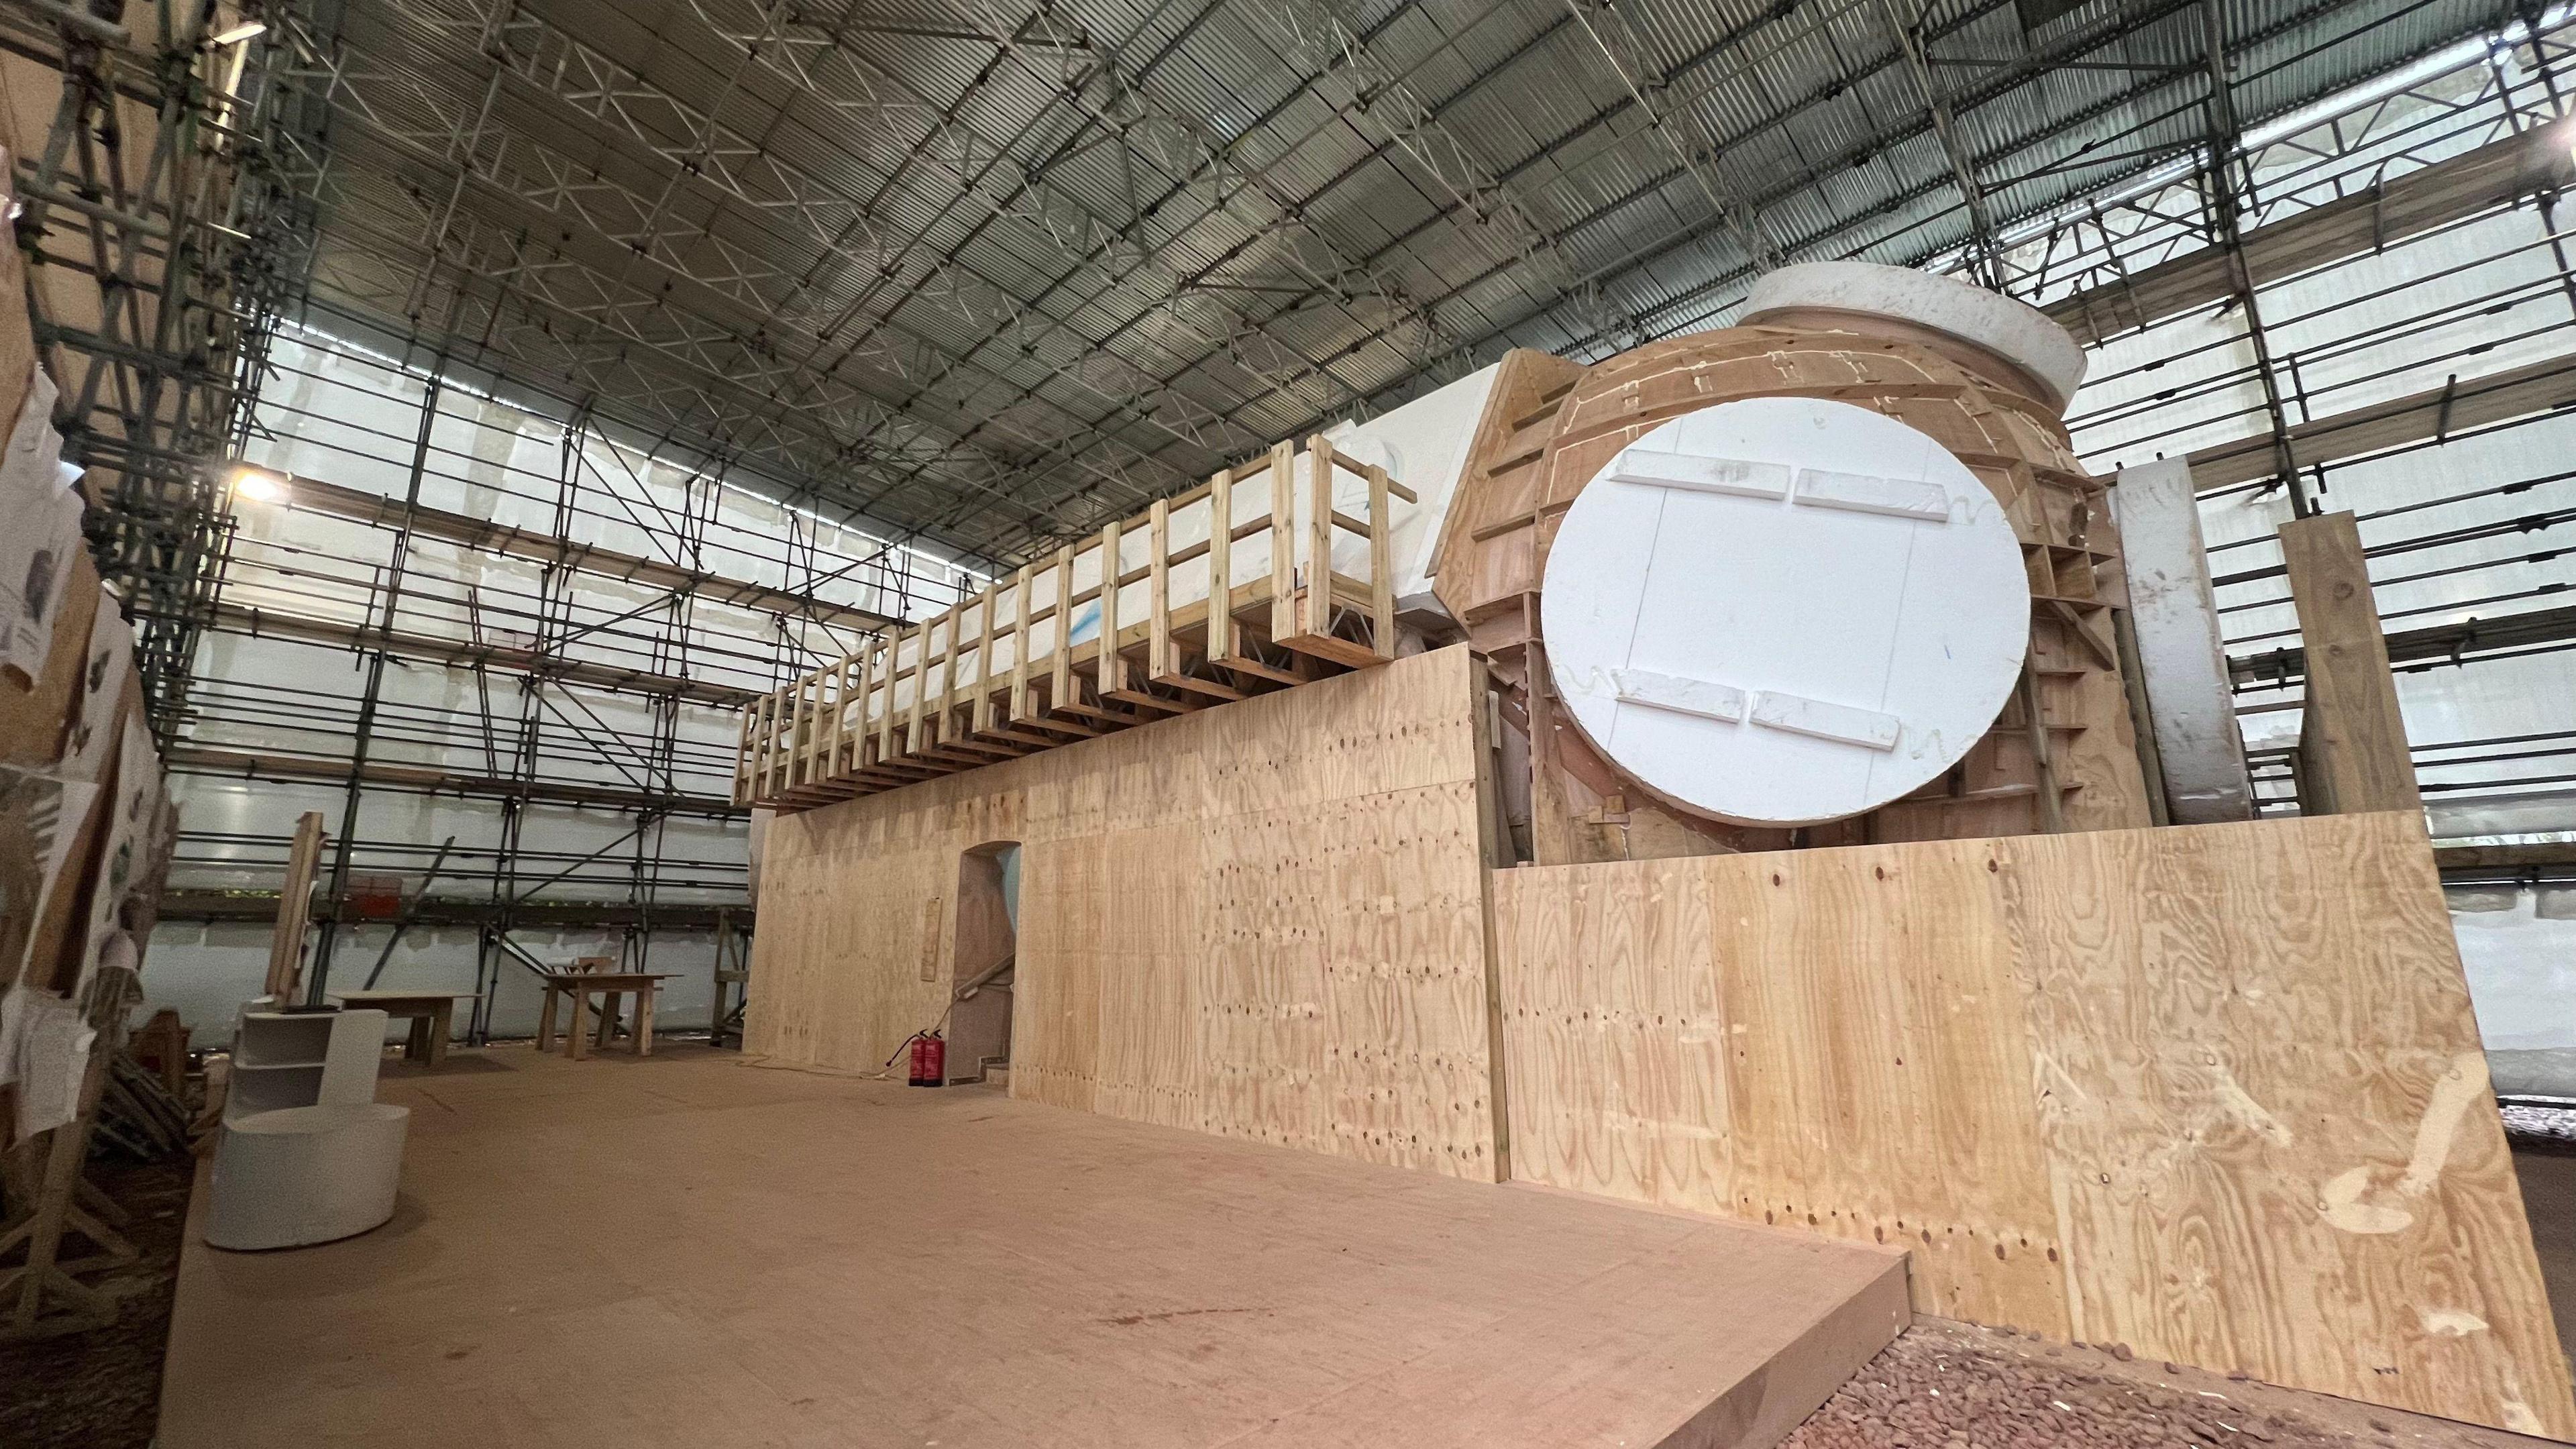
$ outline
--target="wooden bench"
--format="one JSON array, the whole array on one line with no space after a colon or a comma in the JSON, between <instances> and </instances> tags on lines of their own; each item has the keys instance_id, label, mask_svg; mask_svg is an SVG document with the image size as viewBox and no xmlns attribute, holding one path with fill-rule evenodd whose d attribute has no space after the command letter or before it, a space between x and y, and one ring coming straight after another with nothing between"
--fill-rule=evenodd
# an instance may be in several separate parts
<instances>
[{"instance_id":1,"label":"wooden bench","mask_svg":"<svg viewBox=\"0 0 2576 1449\"><path fill-rule=\"evenodd\" d=\"M571 1017L567 1040L567 1056L577 1060L587 1056L589 998L595 993L601 997L595 1043L603 1051L610 1046L619 1023L621 996L633 995L635 1004L631 1033L632 1049L638 1057L651 1054L655 999L661 981L673 974L576 969L544 974L545 994L539 1020L536 1046L541 1051L553 1049L559 1002L567 996L571 1001Z\"/></svg>"},{"instance_id":2,"label":"wooden bench","mask_svg":"<svg viewBox=\"0 0 2576 1449\"><path fill-rule=\"evenodd\" d=\"M435 1067L444 1063L451 1032L455 1002L476 1000L476 993L362 990L329 993L332 999L348 1007L382 1010L391 1018L412 1020L404 1050L405 1059Z\"/></svg>"}]
</instances>

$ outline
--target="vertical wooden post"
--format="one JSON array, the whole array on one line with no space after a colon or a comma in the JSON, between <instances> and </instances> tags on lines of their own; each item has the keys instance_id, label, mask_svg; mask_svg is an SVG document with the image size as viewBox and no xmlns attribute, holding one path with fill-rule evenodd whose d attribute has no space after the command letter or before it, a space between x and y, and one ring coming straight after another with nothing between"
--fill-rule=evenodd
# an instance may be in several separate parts
<instances>
[{"instance_id":1,"label":"vertical wooden post","mask_svg":"<svg viewBox=\"0 0 2576 1449\"><path fill-rule=\"evenodd\" d=\"M1294 557L1293 512L1293 486L1294 444L1285 440L1272 448L1270 467L1270 536L1272 599L1270 633L1273 641L1286 639L1298 633Z\"/></svg>"},{"instance_id":2,"label":"vertical wooden post","mask_svg":"<svg viewBox=\"0 0 2576 1449\"><path fill-rule=\"evenodd\" d=\"M2036 822L2040 833L2062 833L2065 828L2062 787L2054 755L2054 743L2045 717L2037 671L2025 663L2019 684L2030 750L2034 758Z\"/></svg>"},{"instance_id":3,"label":"vertical wooden post","mask_svg":"<svg viewBox=\"0 0 2576 1449\"><path fill-rule=\"evenodd\" d=\"M1171 631L1169 588L1169 512L1167 499L1155 498L1149 508L1149 578L1148 679L1160 680L1178 673Z\"/></svg>"},{"instance_id":4,"label":"vertical wooden post","mask_svg":"<svg viewBox=\"0 0 2576 1449\"><path fill-rule=\"evenodd\" d=\"M963 651L963 626L969 601L961 599L947 615L947 625L942 650L942 690L934 727L934 743L942 743L951 738L955 730L955 714L959 707L960 667Z\"/></svg>"},{"instance_id":5,"label":"vertical wooden post","mask_svg":"<svg viewBox=\"0 0 2576 1449\"><path fill-rule=\"evenodd\" d=\"M1384 467L1372 464L1364 470L1368 485L1371 645L1378 658L1393 659L1395 651L1395 601L1392 559L1390 480Z\"/></svg>"},{"instance_id":6,"label":"vertical wooden post","mask_svg":"<svg viewBox=\"0 0 2576 1449\"><path fill-rule=\"evenodd\" d=\"M772 787L774 791L784 791L792 786L803 706L806 676L800 675L788 686L781 704L781 718L778 744L773 754Z\"/></svg>"},{"instance_id":7,"label":"vertical wooden post","mask_svg":"<svg viewBox=\"0 0 2576 1449\"><path fill-rule=\"evenodd\" d=\"M791 788L809 783L812 777L813 755L819 740L822 702L827 670L818 668L800 679L797 696L797 720L792 745L788 783Z\"/></svg>"},{"instance_id":8,"label":"vertical wooden post","mask_svg":"<svg viewBox=\"0 0 2576 1449\"><path fill-rule=\"evenodd\" d=\"M770 714L765 729L766 738L762 771L762 790L765 795L775 796L782 787L782 759L789 742L793 715L793 694L802 680L793 679L772 693Z\"/></svg>"},{"instance_id":9,"label":"vertical wooden post","mask_svg":"<svg viewBox=\"0 0 2576 1449\"><path fill-rule=\"evenodd\" d=\"M278 1007L290 1004L301 973L303 940L310 915L311 893L323 843L323 815L309 810L300 814L274 921L266 991Z\"/></svg>"},{"instance_id":10,"label":"vertical wooden post","mask_svg":"<svg viewBox=\"0 0 2576 1449\"><path fill-rule=\"evenodd\" d=\"M879 763L891 762L903 752L897 745L897 731L900 719L897 703L897 687L901 666L901 648L905 631L899 621L890 629L886 642L887 655L883 681L885 698L879 721L879 743L877 757Z\"/></svg>"},{"instance_id":11,"label":"vertical wooden post","mask_svg":"<svg viewBox=\"0 0 2576 1449\"><path fill-rule=\"evenodd\" d=\"M798 675L779 691L778 707L772 730L772 745L769 761L768 788L773 795L784 791L792 780L796 739L796 726L805 676Z\"/></svg>"},{"instance_id":12,"label":"vertical wooden post","mask_svg":"<svg viewBox=\"0 0 2576 1449\"><path fill-rule=\"evenodd\" d=\"M851 692L852 672L859 664L859 654L853 653L843 656L833 667L832 698L825 734L826 738L816 774L817 781L828 781L838 778L842 772L841 751L848 732L847 713Z\"/></svg>"},{"instance_id":13,"label":"vertical wooden post","mask_svg":"<svg viewBox=\"0 0 2576 1449\"><path fill-rule=\"evenodd\" d=\"M926 748L924 721L930 707L929 696L931 677L931 637L937 622L936 616L922 621L915 633L916 655L913 670L914 698L908 711L906 735L906 753L917 753Z\"/></svg>"},{"instance_id":14,"label":"vertical wooden post","mask_svg":"<svg viewBox=\"0 0 2576 1449\"><path fill-rule=\"evenodd\" d=\"M2354 514L2339 511L2282 524L2279 538L2302 637L2306 689L2301 748L2304 760L2302 812L2312 814L2421 809L2422 800Z\"/></svg>"},{"instance_id":15,"label":"vertical wooden post","mask_svg":"<svg viewBox=\"0 0 2576 1449\"><path fill-rule=\"evenodd\" d=\"M1333 498L1336 453L1327 439L1318 433L1309 440L1311 503L1308 576L1304 632L1316 636L1330 636L1333 628L1334 595L1332 557L1333 549Z\"/></svg>"},{"instance_id":16,"label":"vertical wooden post","mask_svg":"<svg viewBox=\"0 0 2576 1449\"><path fill-rule=\"evenodd\" d=\"M776 702L776 691L771 691L754 701L749 712L751 716L745 788L747 802L764 798L769 794L766 773L771 724Z\"/></svg>"},{"instance_id":17,"label":"vertical wooden post","mask_svg":"<svg viewBox=\"0 0 2576 1449\"><path fill-rule=\"evenodd\" d=\"M733 781L732 800L736 806L749 805L751 796L750 766L754 726L761 704L760 700L754 699L738 715L737 744Z\"/></svg>"},{"instance_id":18,"label":"vertical wooden post","mask_svg":"<svg viewBox=\"0 0 2576 1449\"><path fill-rule=\"evenodd\" d=\"M1022 719L1029 713L1027 693L1031 643L1031 616L1034 573L1030 566L1024 565L1017 572L1015 580L1016 610L1012 634L1014 657L1005 707L1006 722Z\"/></svg>"},{"instance_id":19,"label":"vertical wooden post","mask_svg":"<svg viewBox=\"0 0 2576 1449\"><path fill-rule=\"evenodd\" d=\"M1071 671L1072 655L1070 636L1073 612L1074 549L1070 543L1059 548L1055 565L1054 621L1050 681L1050 710L1061 710L1072 697L1073 688Z\"/></svg>"},{"instance_id":20,"label":"vertical wooden post","mask_svg":"<svg viewBox=\"0 0 2576 1449\"><path fill-rule=\"evenodd\" d=\"M980 605L982 617L977 650L972 729L978 733L994 729L993 676L992 660L995 636L995 617L1001 585L996 581L983 592Z\"/></svg>"},{"instance_id":21,"label":"vertical wooden post","mask_svg":"<svg viewBox=\"0 0 2576 1449\"><path fill-rule=\"evenodd\" d=\"M1234 630L1230 607L1231 587L1230 560L1232 524L1232 475L1230 469L1218 469L1209 481L1208 603L1205 653L1210 662L1220 662L1234 654Z\"/></svg>"},{"instance_id":22,"label":"vertical wooden post","mask_svg":"<svg viewBox=\"0 0 2576 1449\"><path fill-rule=\"evenodd\" d=\"M774 796L784 790L792 757L797 694L801 691L801 677L778 690L771 726L766 788Z\"/></svg>"},{"instance_id":23,"label":"vertical wooden post","mask_svg":"<svg viewBox=\"0 0 2576 1449\"><path fill-rule=\"evenodd\" d=\"M1119 629L1118 606L1120 564L1120 524L1114 520L1105 526L1102 535L1101 582L1099 592L1100 616L1096 678L1098 691L1104 699L1126 687L1123 665L1117 646Z\"/></svg>"},{"instance_id":24,"label":"vertical wooden post","mask_svg":"<svg viewBox=\"0 0 2576 1449\"><path fill-rule=\"evenodd\" d=\"M819 668L799 678L796 700L797 720L789 759L788 784L791 790L808 782L820 722L821 698L827 670Z\"/></svg>"},{"instance_id":25,"label":"vertical wooden post","mask_svg":"<svg viewBox=\"0 0 2576 1449\"><path fill-rule=\"evenodd\" d=\"M878 641L872 638L862 641L857 650L858 670L849 753L844 766L846 773L854 775L864 767L869 734L869 705L875 679Z\"/></svg>"}]
</instances>

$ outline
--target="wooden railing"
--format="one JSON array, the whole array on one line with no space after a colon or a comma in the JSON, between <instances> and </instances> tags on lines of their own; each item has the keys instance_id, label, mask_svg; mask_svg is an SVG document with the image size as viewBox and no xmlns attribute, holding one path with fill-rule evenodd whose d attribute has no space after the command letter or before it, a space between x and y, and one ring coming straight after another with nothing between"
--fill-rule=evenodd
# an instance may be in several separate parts
<instances>
[{"instance_id":1,"label":"wooden railing","mask_svg":"<svg viewBox=\"0 0 2576 1449\"><path fill-rule=\"evenodd\" d=\"M797 810L1071 743L1087 737L1389 660L1396 646L1392 506L1416 500L1380 466L1361 464L1316 435L1302 454L1288 441L1192 490L1021 569L939 616L893 627L851 653L751 703L741 716L734 795L737 803Z\"/></svg>"}]
</instances>

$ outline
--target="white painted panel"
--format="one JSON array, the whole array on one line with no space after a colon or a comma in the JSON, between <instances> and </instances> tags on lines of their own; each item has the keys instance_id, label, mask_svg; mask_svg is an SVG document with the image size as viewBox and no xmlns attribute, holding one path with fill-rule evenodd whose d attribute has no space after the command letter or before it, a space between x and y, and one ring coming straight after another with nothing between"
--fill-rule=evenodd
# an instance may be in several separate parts
<instances>
[{"instance_id":1,"label":"white painted panel","mask_svg":"<svg viewBox=\"0 0 2576 1449\"><path fill-rule=\"evenodd\" d=\"M1395 592L1406 608L1427 604L1441 524L1452 504L1476 428L1490 399L1500 366L1495 363L1359 425L1346 423L1327 432L1337 447L1365 463L1379 463L1417 496L1417 504L1394 503L1390 550L1394 562ZM1238 507L1238 520L1248 516ZM1352 572L1365 577L1365 567Z\"/></svg>"},{"instance_id":2,"label":"white painted panel","mask_svg":"<svg viewBox=\"0 0 2576 1449\"><path fill-rule=\"evenodd\" d=\"M1631 447L1615 459L1609 477L1618 482L1776 500L1789 494L1792 470L1783 465L1738 459L1705 457Z\"/></svg>"},{"instance_id":3,"label":"white painted panel","mask_svg":"<svg viewBox=\"0 0 2576 1449\"><path fill-rule=\"evenodd\" d=\"M1800 504L1946 523L1949 509L1949 493L1938 483L1807 469L1798 474L1797 495Z\"/></svg>"},{"instance_id":4,"label":"white painted panel","mask_svg":"<svg viewBox=\"0 0 2576 1449\"><path fill-rule=\"evenodd\" d=\"M2112 492L2130 596L2131 618L2171 820L2178 825L2250 819L2252 795L2189 466L2175 458L2125 469Z\"/></svg>"},{"instance_id":5,"label":"white painted panel","mask_svg":"<svg viewBox=\"0 0 2576 1449\"><path fill-rule=\"evenodd\" d=\"M1893 749L1901 733L1902 723L1895 715L1816 700L1777 691L1766 691L1755 698L1749 719L1757 725L1882 751Z\"/></svg>"},{"instance_id":6,"label":"white painted panel","mask_svg":"<svg viewBox=\"0 0 2576 1449\"><path fill-rule=\"evenodd\" d=\"M1625 703L1638 704L1729 723L1744 718L1746 697L1741 690L1713 681L1692 679L1635 669L1613 670L1618 699Z\"/></svg>"}]
</instances>

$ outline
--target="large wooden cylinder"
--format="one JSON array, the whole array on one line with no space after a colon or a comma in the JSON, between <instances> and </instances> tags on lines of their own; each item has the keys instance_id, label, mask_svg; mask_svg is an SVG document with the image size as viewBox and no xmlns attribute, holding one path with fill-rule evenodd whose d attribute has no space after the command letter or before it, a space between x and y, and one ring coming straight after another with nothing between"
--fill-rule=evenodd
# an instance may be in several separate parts
<instances>
[{"instance_id":1,"label":"large wooden cylinder","mask_svg":"<svg viewBox=\"0 0 2576 1449\"><path fill-rule=\"evenodd\" d=\"M1809 308L1752 325L1656 342L1587 368L1535 353L1507 358L1486 435L1479 438L1444 535L1436 591L1508 686L1511 711L1530 737L1532 848L1541 862L1657 857L1718 851L2133 827L2154 823L2121 666L2119 613L2127 604L2106 480L2088 475L2072 451L2048 388L1983 350L1893 319ZM1872 409L1926 433L1959 458L2003 503L2021 541L2033 602L2028 674L2014 701L1959 765L1913 795L1860 817L1794 831L1753 829L1696 818L1651 799L1599 755L1558 713L1547 679L1536 599L1557 525L1584 487L1623 448L1665 420L1726 401L1779 394L1831 399Z\"/></svg>"}]
</instances>

